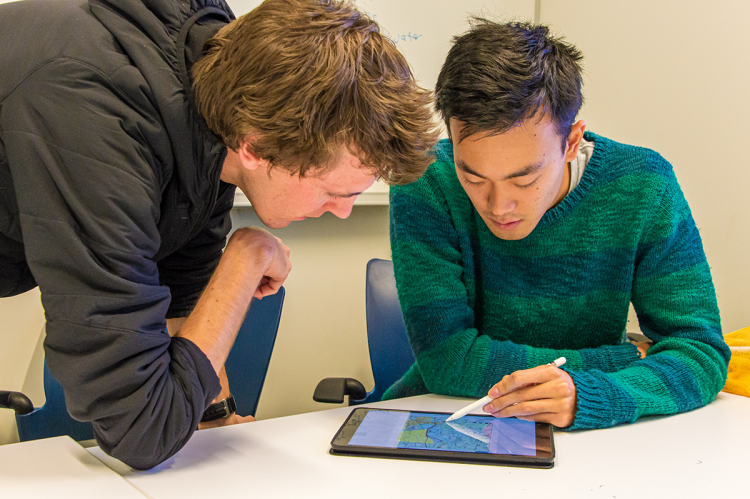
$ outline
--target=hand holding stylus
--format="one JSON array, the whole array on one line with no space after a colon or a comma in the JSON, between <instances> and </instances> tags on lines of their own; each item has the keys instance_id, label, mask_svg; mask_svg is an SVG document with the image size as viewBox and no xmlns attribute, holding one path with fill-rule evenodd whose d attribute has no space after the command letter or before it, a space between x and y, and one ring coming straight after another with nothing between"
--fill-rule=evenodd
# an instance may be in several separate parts
<instances>
[{"instance_id":1,"label":"hand holding stylus","mask_svg":"<svg viewBox=\"0 0 750 499\"><path fill-rule=\"evenodd\" d=\"M506 376L489 390L489 396L492 400L484 407L484 411L488 412L497 417L515 417L524 420L550 423L559 427L567 427L573 424L576 410L576 388L570 375L566 372L558 368L562 363L555 363L518 371Z\"/></svg>"},{"instance_id":2,"label":"hand holding stylus","mask_svg":"<svg viewBox=\"0 0 750 499\"><path fill-rule=\"evenodd\" d=\"M571 377L559 368L567 361L563 356L551 363L531 369L518 371L506 376L489 390L489 395L461 409L450 416L446 421L452 421L480 408L497 417L516 417L523 420L551 423L559 427L570 426L574 421L576 405L576 390Z\"/></svg>"}]
</instances>

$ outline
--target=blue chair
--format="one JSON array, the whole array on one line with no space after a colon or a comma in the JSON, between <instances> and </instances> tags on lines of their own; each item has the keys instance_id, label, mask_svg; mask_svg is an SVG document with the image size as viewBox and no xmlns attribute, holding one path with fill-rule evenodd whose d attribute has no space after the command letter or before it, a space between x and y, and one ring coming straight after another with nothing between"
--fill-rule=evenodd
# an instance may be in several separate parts
<instances>
[{"instance_id":1,"label":"blue chair","mask_svg":"<svg viewBox=\"0 0 750 499\"><path fill-rule=\"evenodd\" d=\"M94 438L92 423L85 423L75 420L68 414L66 406L62 387L58 381L53 377L45 359L44 364L44 388L46 400L43 406L23 415L16 414L16 422L20 441L25 441L63 435L68 435L76 441L90 440Z\"/></svg>"},{"instance_id":2,"label":"blue chair","mask_svg":"<svg viewBox=\"0 0 750 499\"><path fill-rule=\"evenodd\" d=\"M281 316L283 303L285 295L285 290L282 286L276 294L265 297L261 300L253 299L246 317L241 326L231 351L225 363L225 368L231 391L236 400L237 413L243 416L255 414L265 379L276 337Z\"/></svg>"},{"instance_id":3,"label":"blue chair","mask_svg":"<svg viewBox=\"0 0 750 499\"><path fill-rule=\"evenodd\" d=\"M380 401L385 390L404 375L415 362L415 358L409 342L397 292L396 284L392 262L388 260L372 259L367 263L366 288L366 317L368 341L371 365L375 382L373 390L367 393L361 382L352 378L327 378L318 383L312 398L317 402L336 403L343 403L345 395L349 397L349 405L355 405Z\"/></svg>"},{"instance_id":4,"label":"blue chair","mask_svg":"<svg viewBox=\"0 0 750 499\"><path fill-rule=\"evenodd\" d=\"M275 295L269 296L261 300L253 299L225 365L232 393L236 400L237 412L242 415L254 415L257 407L277 333L285 294L283 286ZM42 407L36 409L26 396L18 392L0 391L0 407L14 409L16 413L16 420L20 440L24 441L66 435L78 441L94 439L92 424L75 421L67 412L62 387L52 375L45 360L44 367L44 386L46 401Z\"/></svg>"}]
</instances>

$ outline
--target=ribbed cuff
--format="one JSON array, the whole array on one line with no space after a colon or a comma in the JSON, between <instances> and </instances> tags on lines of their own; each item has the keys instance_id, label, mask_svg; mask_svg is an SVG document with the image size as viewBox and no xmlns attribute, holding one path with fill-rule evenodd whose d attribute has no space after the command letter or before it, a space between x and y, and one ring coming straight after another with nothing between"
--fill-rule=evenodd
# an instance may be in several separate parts
<instances>
[{"instance_id":1,"label":"ribbed cuff","mask_svg":"<svg viewBox=\"0 0 750 499\"><path fill-rule=\"evenodd\" d=\"M569 430L603 428L610 427L625 422L632 422L636 417L636 407L632 398L622 389L618 387L601 371L575 372L567 371L573 380L576 387L577 406L575 419L573 425L564 429Z\"/></svg>"}]
</instances>

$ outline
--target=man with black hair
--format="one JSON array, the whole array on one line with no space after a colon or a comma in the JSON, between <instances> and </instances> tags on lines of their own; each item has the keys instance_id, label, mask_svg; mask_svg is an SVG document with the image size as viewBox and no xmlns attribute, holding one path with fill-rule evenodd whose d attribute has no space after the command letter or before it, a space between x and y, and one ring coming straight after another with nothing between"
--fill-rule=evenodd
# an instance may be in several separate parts
<instances>
[{"instance_id":1,"label":"man with black hair","mask_svg":"<svg viewBox=\"0 0 750 499\"><path fill-rule=\"evenodd\" d=\"M391 241L398 290L416 363L385 395L390 398L428 392L469 397L489 395L495 399L483 409L496 416L546 422L565 428L600 428L636 420L641 415L678 413L708 404L724 386L730 353L723 340L714 288L697 228L669 163L652 150L621 144L585 130L585 122L575 120L582 103L581 52L550 34L547 27L476 19L470 31L455 39L436 85L437 105L451 136L436 146L434 162L419 182L391 189ZM628 342L625 333L630 302L635 308L643 332L654 344ZM568 361L562 369L545 365L563 355Z\"/></svg>"}]
</instances>

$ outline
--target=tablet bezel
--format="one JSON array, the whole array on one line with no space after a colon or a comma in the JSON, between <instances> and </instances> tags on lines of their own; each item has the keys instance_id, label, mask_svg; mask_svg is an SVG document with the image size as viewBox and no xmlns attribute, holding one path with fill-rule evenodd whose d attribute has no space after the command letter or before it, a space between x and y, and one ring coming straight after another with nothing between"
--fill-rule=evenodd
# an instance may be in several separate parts
<instances>
[{"instance_id":1,"label":"tablet bezel","mask_svg":"<svg viewBox=\"0 0 750 499\"><path fill-rule=\"evenodd\" d=\"M372 407L356 407L349 414L331 441L330 454L336 455L434 461L449 462L542 468L550 468L554 466L555 451L552 426L546 423L535 423L537 456L526 456L503 454L476 453L457 451L443 451L424 449L413 449L382 447L348 445L359 425L354 426L350 422L357 411L380 411L448 415L452 413L418 410L383 409ZM473 415L473 416L493 418L489 415ZM352 433L342 436L345 430ZM364 421L365 413L359 421Z\"/></svg>"}]
</instances>

